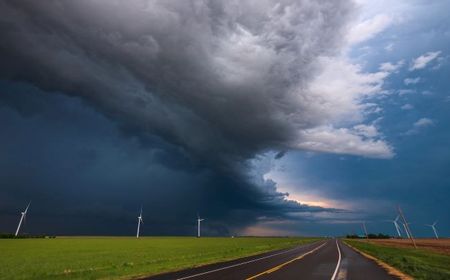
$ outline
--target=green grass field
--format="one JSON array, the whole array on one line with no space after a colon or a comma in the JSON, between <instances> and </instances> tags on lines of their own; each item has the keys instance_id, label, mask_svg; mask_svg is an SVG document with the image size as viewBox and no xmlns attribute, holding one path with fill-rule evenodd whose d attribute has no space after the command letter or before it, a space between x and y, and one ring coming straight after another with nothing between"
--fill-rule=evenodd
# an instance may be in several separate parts
<instances>
[{"instance_id":1,"label":"green grass field","mask_svg":"<svg viewBox=\"0 0 450 280\"><path fill-rule=\"evenodd\" d=\"M148 275L232 259L268 251L312 242L318 240L310 238L210 238L174 237L125 238L115 237L66 237L68 238L44 239L0 239L0 279L125 279Z\"/></svg>"},{"instance_id":2,"label":"green grass field","mask_svg":"<svg viewBox=\"0 0 450 280\"><path fill-rule=\"evenodd\" d=\"M373 244L362 241L348 240L344 241L354 247L379 259L416 279L437 280L446 280L450 279L450 256L429 251L425 249L401 248Z\"/></svg>"}]
</instances>

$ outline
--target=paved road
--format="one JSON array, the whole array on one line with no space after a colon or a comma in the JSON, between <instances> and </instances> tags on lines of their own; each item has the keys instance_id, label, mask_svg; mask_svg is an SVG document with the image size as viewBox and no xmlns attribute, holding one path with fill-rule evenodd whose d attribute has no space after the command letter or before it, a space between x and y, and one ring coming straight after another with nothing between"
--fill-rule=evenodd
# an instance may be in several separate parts
<instances>
[{"instance_id":1,"label":"paved road","mask_svg":"<svg viewBox=\"0 0 450 280\"><path fill-rule=\"evenodd\" d=\"M229 280L242 279L251 280L255 279L260 280L267 280L312 279L342 280L363 279L365 280L398 279L391 276L374 262L362 256L340 241L331 239L297 247L292 249L280 250L227 262L209 265L197 268L159 275L147 278L149 280L187 279L198 280Z\"/></svg>"}]
</instances>

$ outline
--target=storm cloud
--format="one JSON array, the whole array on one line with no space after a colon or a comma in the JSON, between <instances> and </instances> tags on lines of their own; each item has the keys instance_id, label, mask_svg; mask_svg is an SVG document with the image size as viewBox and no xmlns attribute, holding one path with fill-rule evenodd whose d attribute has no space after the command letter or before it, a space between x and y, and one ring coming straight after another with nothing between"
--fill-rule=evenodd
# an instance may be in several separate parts
<instances>
[{"instance_id":1,"label":"storm cloud","mask_svg":"<svg viewBox=\"0 0 450 280\"><path fill-rule=\"evenodd\" d=\"M44 114L25 92L34 92L50 107L42 110L54 113L55 107L74 106L76 111L92 113L92 126L110 127L104 135L109 135L103 156L94 151L80 147L82 157L91 162L115 153L113 141L134 143L132 148L119 148L136 155L126 160L130 163L137 159L165 170L157 176L155 169L139 172L139 166L129 166L127 178L142 174L138 180L127 184L142 185L141 195L152 198L144 207L157 211L165 211L175 219L184 220L193 212L208 209L210 216L217 221L215 233L228 232L226 224L241 227L252 223L259 217L285 217L291 212L340 211L305 205L286 199L286 194L277 191L275 182L263 178L266 171L257 164L261 155L275 151L277 159L290 149L297 149L387 158L394 156L392 150L372 125L364 126L365 130L376 131L373 135L363 134L360 129L368 106L363 103L364 98L379 91L385 72L365 75L356 67L341 59L342 49L349 43L344 39L356 6L350 1L166 1L12 1L2 0L0 5L0 78L5 82L1 102L23 114ZM94 186L92 177L86 177L73 187L92 200L104 205L111 204L112 200L102 199L95 189L108 190L118 198L127 192L114 183ZM347 88L335 82L336 70L351 74L347 82L354 86ZM116 158L101 165L113 173L122 162ZM160 199L179 201L178 205L154 205ZM95 209L86 203L78 213L89 213ZM67 118L68 124L84 118L81 114ZM49 163L59 165L65 158L55 156ZM81 163L71 174L83 174L84 167ZM29 90L18 90L14 83L29 85ZM166 211L177 206L184 214ZM78 127L81 131L89 121L84 119ZM129 204L138 200L139 195L133 194ZM72 185L61 177L59 184ZM52 190L43 183L38 188ZM154 183L155 176L165 183ZM107 173L103 168L100 172L105 179ZM25 180L17 185L33 184ZM191 192L203 193L202 197Z\"/></svg>"}]
</instances>

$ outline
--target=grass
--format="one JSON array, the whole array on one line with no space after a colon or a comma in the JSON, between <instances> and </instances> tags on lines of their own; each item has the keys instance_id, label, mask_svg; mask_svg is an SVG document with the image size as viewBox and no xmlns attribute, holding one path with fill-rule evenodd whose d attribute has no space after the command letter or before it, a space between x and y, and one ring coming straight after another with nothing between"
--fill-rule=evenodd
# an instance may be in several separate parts
<instances>
[{"instance_id":1,"label":"grass","mask_svg":"<svg viewBox=\"0 0 450 280\"><path fill-rule=\"evenodd\" d=\"M172 237L124 238L116 237L71 237L69 238L43 239L0 239L0 279L126 279L197 266L205 264L228 260L259 253L313 242L318 239L307 238L252 238L248 237L234 238L210 238Z\"/></svg>"},{"instance_id":2,"label":"grass","mask_svg":"<svg viewBox=\"0 0 450 280\"><path fill-rule=\"evenodd\" d=\"M401 248L375 244L362 241L350 240L344 240L350 245L366 253L375 257L405 273L411 276L415 279L439 280L450 279L450 256L429 251L425 249Z\"/></svg>"}]
</instances>

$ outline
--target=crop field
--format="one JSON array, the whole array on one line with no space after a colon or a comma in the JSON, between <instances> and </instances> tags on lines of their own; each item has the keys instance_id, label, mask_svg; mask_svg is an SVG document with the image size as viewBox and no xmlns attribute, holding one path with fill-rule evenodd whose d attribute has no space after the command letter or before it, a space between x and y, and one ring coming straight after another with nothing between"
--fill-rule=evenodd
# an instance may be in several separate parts
<instances>
[{"instance_id":1,"label":"crop field","mask_svg":"<svg viewBox=\"0 0 450 280\"><path fill-rule=\"evenodd\" d=\"M231 238L158 237L137 238L117 237L62 237L53 239L0 239L0 279L128 279L207 264L232 259L264 252L313 242L319 240L312 238L253 238L249 237Z\"/></svg>"},{"instance_id":2,"label":"crop field","mask_svg":"<svg viewBox=\"0 0 450 280\"><path fill-rule=\"evenodd\" d=\"M433 239L426 238L419 238L421 239L416 239L416 243L418 247L422 249L427 249L439 253L445 254L450 256L450 238ZM369 242L376 244L384 245L402 248L413 248L412 242L408 239L380 239L378 240L370 240Z\"/></svg>"},{"instance_id":3,"label":"crop field","mask_svg":"<svg viewBox=\"0 0 450 280\"><path fill-rule=\"evenodd\" d=\"M417 242L419 248L415 249L405 240L345 240L345 242L358 249L368 254L373 256L386 263L411 276L415 279L439 280L450 279L450 255L446 254L444 249L440 249L436 250L436 245L440 243L437 241L431 241L435 246L431 249L426 247L425 244L430 244L430 239L424 239L422 240L418 239ZM443 240L444 244L449 241ZM442 240L440 245L442 248Z\"/></svg>"}]
</instances>

